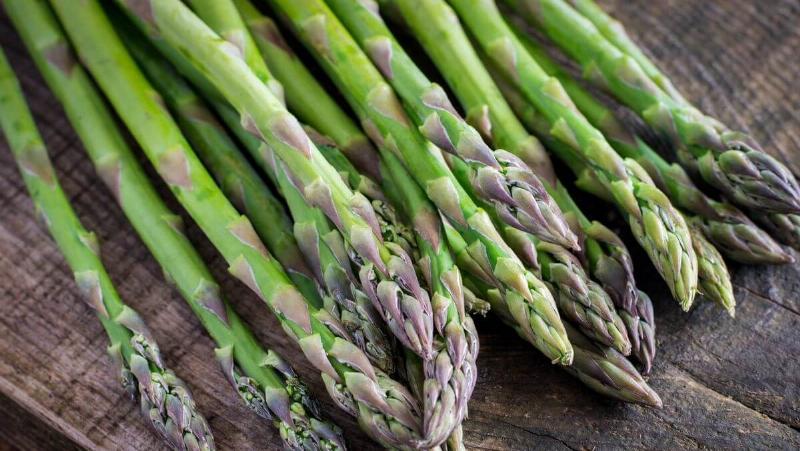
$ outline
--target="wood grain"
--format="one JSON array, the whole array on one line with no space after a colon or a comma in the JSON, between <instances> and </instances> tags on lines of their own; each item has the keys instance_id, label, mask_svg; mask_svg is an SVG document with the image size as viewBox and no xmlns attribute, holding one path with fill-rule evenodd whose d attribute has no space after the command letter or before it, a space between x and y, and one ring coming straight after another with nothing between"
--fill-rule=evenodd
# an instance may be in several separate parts
<instances>
[{"instance_id":1,"label":"wood grain","mask_svg":"<svg viewBox=\"0 0 800 451\"><path fill-rule=\"evenodd\" d=\"M688 314L681 313L641 252L637 254L637 276L656 304L659 352L650 382L665 401L661 411L620 404L598 396L552 365L492 317L477 320L482 342L478 384L464 428L468 447L476 449L673 449L798 449L800 438L800 265L781 267L732 267L738 307L736 320L705 303ZM106 338L91 312L79 301L67 267L43 227L35 221L31 205L4 141L0 146L0 440L11 449L160 449L161 445L140 419L136 406L120 391L105 355ZM751 131L772 154L782 157L797 172L800 167L800 91L797 79L800 74L800 4L795 0L659 0L607 0L600 2L620 18L682 90L702 108L734 126ZM5 16L0 16L0 41L22 82L63 184L84 223L100 236L105 261L124 298L144 316L160 342L166 361L190 382L201 410L207 415L221 449L273 449L279 440L272 428L243 408L211 358L213 345L175 291L165 284L160 269L137 238L92 169L56 100L49 93ZM374 449L355 424L329 403L318 377L254 296L225 274L225 265L194 226L188 230L237 308L264 344L282 352L311 386L328 413L345 431L352 449Z\"/></svg>"}]
</instances>

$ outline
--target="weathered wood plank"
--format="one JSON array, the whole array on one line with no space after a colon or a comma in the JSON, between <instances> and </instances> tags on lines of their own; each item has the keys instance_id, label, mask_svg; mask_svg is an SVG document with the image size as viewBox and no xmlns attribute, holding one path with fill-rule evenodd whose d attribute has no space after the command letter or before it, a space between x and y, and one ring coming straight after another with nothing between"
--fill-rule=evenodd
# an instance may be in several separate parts
<instances>
[{"instance_id":1,"label":"weathered wood plank","mask_svg":"<svg viewBox=\"0 0 800 451\"><path fill-rule=\"evenodd\" d=\"M659 352L650 382L666 402L662 411L621 405L594 394L548 362L493 318L478 320L482 343L478 383L464 431L468 446L478 449L654 448L797 449L800 445L800 301L798 297L800 265L778 268L735 267L739 313L733 320L711 305L702 305L688 315L681 313L640 253L636 259L639 279L656 302ZM0 151L0 440L14 441L17 448L58 447L62 438L83 448L158 449L161 445L140 420L136 407L120 391L104 352L107 341L90 311L79 301L65 264L41 225L34 221L31 206L4 142ZM637 1L607 0L601 2L613 10L692 99L727 122L752 131L770 151L786 158L799 170L800 92L797 88L800 4L792 0L739 0L695 2L687 0ZM83 221L101 237L105 260L124 297L143 314L161 343L166 360L190 383L222 449L268 448L278 442L275 431L241 407L211 357L213 345L177 294L165 284L159 268L140 243L93 172L55 99L49 94L6 18L0 15L0 42L19 74L64 185ZM353 421L332 408L316 375L256 298L225 274L225 265L191 223L188 232L223 284L224 289L263 343L281 351L310 383L325 409L346 430L352 449L373 449ZM29 417L15 416L17 407L27 410ZM28 434L15 433L24 426Z\"/></svg>"}]
</instances>

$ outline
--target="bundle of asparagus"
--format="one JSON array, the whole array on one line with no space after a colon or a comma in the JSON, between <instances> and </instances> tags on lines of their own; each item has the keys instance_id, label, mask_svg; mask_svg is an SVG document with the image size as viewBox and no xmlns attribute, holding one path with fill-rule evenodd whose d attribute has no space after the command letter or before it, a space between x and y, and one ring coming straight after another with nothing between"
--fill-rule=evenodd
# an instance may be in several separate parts
<instances>
[{"instance_id":1,"label":"bundle of asparagus","mask_svg":"<svg viewBox=\"0 0 800 451\"><path fill-rule=\"evenodd\" d=\"M588 218L555 174L547 149L571 168L577 186L616 205L683 309L690 308L696 291L734 313L735 300L723 255L740 263L778 264L795 261L776 241L800 247L800 190L790 172L751 141L694 108L609 16L590 0L504 0L502 5L520 11L600 83L678 146L679 166L656 152L560 67L512 15L504 16L493 0L380 0L283 0L267 2L316 60L355 113L355 123L293 49L274 22L248 0L117 0L120 9L91 0L78 9L66 0L51 0L58 21L43 0L5 0L8 13L82 140L90 158L140 236L217 344L216 358L245 404L276 426L287 449L345 449L340 429L322 419L316 404L294 371L273 351L263 349L223 297L218 286L128 148L90 75L183 207L229 264L229 271L261 297L321 376L336 405L356 418L370 436L386 447L464 449L461 424L477 379L478 334L469 312L492 310L545 355L597 392L628 402L661 407L662 401L627 357L634 356L649 373L656 353L652 301L636 287L629 249L610 228ZM213 449L213 438L182 383L163 367L155 344L133 311L119 300L86 234L64 198L9 68L0 53L0 118L30 189L82 287L88 287L132 388L138 387L146 413L174 448ZM383 16L389 13L418 40L467 114L462 115L395 37ZM706 194L690 177L696 174L721 191L722 197ZM81 62L74 60L59 19Z\"/></svg>"}]
</instances>

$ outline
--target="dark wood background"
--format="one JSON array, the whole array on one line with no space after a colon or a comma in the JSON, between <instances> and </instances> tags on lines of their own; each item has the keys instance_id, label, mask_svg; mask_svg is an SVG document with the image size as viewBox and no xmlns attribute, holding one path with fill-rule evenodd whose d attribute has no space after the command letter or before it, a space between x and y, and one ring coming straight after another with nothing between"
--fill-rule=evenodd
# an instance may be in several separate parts
<instances>
[{"instance_id":1,"label":"dark wood background","mask_svg":"<svg viewBox=\"0 0 800 451\"><path fill-rule=\"evenodd\" d=\"M658 333L658 354L650 382L665 401L661 410L620 404L596 395L541 356L491 316L478 322L482 347L479 362L479 379L465 426L466 445L475 449L634 448L797 449L800 445L800 265L780 267L731 267L739 306L735 320L705 302L688 314L682 314L641 254L637 259L638 281L655 298ZM120 390L105 354L107 339L91 311L79 300L69 270L44 228L34 220L31 203L4 141L0 145L0 444L0 448L39 449L158 449L162 446L141 420L136 406ZM690 98L731 125L752 131L769 151L786 160L796 172L800 164L800 82L800 3L796 0L602 0L602 4L618 16ZM91 167L56 100L47 89L6 17L0 14L0 42L19 75L64 186L84 223L101 237L104 259L124 298L144 316L156 334L168 364L189 381L201 410L207 415L220 449L270 449L279 442L272 427L243 408L212 359L213 345L178 294L165 283L160 270L132 230ZM317 376L254 296L225 274L224 264L194 227L190 232L232 299L264 344L283 352L310 384L328 412L345 430L351 449L373 449L356 424L329 403Z\"/></svg>"}]
</instances>

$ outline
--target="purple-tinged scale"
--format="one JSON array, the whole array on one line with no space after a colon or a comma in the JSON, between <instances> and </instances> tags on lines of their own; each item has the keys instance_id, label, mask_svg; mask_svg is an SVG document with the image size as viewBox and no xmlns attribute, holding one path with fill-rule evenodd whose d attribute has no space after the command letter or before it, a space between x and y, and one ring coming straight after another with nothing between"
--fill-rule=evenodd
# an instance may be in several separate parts
<instances>
[{"instance_id":1,"label":"purple-tinged scale","mask_svg":"<svg viewBox=\"0 0 800 451\"><path fill-rule=\"evenodd\" d=\"M269 257L269 253L263 244L246 216L243 215L227 225L227 229L242 243L255 250L261 255L265 257Z\"/></svg>"},{"instance_id":2,"label":"purple-tinged scale","mask_svg":"<svg viewBox=\"0 0 800 451\"><path fill-rule=\"evenodd\" d=\"M228 325L228 318L224 303L221 297L219 286L212 282L203 278L193 294L193 298L197 299L198 304L218 318L223 324Z\"/></svg>"},{"instance_id":3,"label":"purple-tinged scale","mask_svg":"<svg viewBox=\"0 0 800 451\"><path fill-rule=\"evenodd\" d=\"M314 334L301 338L298 342L305 356L318 370L327 375L337 382L341 380L339 375L333 367L330 362L322 342L321 338L318 334Z\"/></svg>"},{"instance_id":4,"label":"purple-tinged scale","mask_svg":"<svg viewBox=\"0 0 800 451\"><path fill-rule=\"evenodd\" d=\"M329 354L341 362L359 371L364 374L369 378L373 380L377 380L374 368L365 354L357 347L350 342L340 338L336 338L330 350Z\"/></svg>"},{"instance_id":5,"label":"purple-tinged scale","mask_svg":"<svg viewBox=\"0 0 800 451\"><path fill-rule=\"evenodd\" d=\"M270 121L269 125L269 129L279 141L298 152L307 158L311 159L312 149L312 145L303 128L294 116L287 112L283 112L276 118Z\"/></svg>"},{"instance_id":6,"label":"purple-tinged scale","mask_svg":"<svg viewBox=\"0 0 800 451\"><path fill-rule=\"evenodd\" d=\"M371 38L365 41L365 48L367 53L372 61L386 78L390 80L393 78L392 60L393 54L392 42L389 38L381 36L379 37Z\"/></svg>"},{"instance_id":7,"label":"purple-tinged scale","mask_svg":"<svg viewBox=\"0 0 800 451\"><path fill-rule=\"evenodd\" d=\"M166 152L159 157L159 161L157 167L158 172L169 185L191 190L193 187L190 172L189 162L186 157L185 150L179 146Z\"/></svg>"},{"instance_id":8,"label":"purple-tinged scale","mask_svg":"<svg viewBox=\"0 0 800 451\"><path fill-rule=\"evenodd\" d=\"M111 190L112 194L119 203L122 203L121 192L121 163L115 159L113 160L105 161L97 165L98 173L106 186Z\"/></svg>"},{"instance_id":9,"label":"purple-tinged scale","mask_svg":"<svg viewBox=\"0 0 800 451\"><path fill-rule=\"evenodd\" d=\"M291 409L289 395L283 387L265 387L264 392L264 398L271 412L283 422L292 427L294 424L291 413Z\"/></svg>"},{"instance_id":10,"label":"purple-tinged scale","mask_svg":"<svg viewBox=\"0 0 800 451\"><path fill-rule=\"evenodd\" d=\"M303 329L308 334L312 333L311 320L308 307L303 297L297 289L292 285L286 284L276 290L272 303L273 307L280 313Z\"/></svg>"},{"instance_id":11,"label":"purple-tinged scale","mask_svg":"<svg viewBox=\"0 0 800 451\"><path fill-rule=\"evenodd\" d=\"M67 77L71 76L73 71L77 64L77 62L70 46L64 41L61 39L53 43L43 50L43 54L45 59Z\"/></svg>"}]
</instances>

